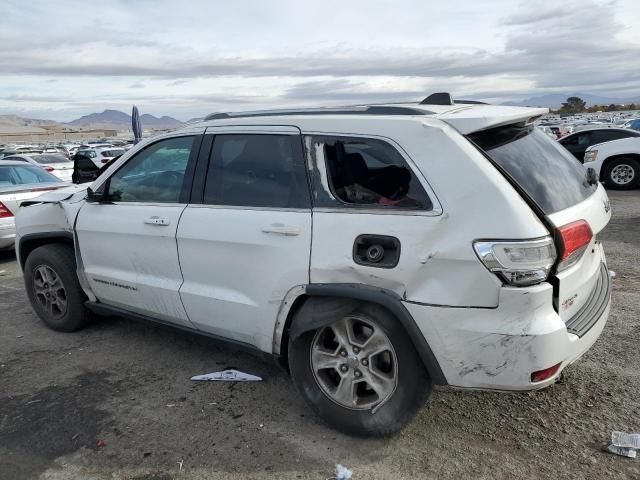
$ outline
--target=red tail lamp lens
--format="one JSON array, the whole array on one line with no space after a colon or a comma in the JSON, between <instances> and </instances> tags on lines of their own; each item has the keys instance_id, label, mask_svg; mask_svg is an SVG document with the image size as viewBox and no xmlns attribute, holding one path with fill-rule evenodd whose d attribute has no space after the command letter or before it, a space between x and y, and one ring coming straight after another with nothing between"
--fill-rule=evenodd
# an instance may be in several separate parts
<instances>
[{"instance_id":1,"label":"red tail lamp lens","mask_svg":"<svg viewBox=\"0 0 640 480\"><path fill-rule=\"evenodd\" d=\"M14 216L10 210L1 202L0 203L0 218L7 218L12 217Z\"/></svg>"},{"instance_id":2,"label":"red tail lamp lens","mask_svg":"<svg viewBox=\"0 0 640 480\"><path fill-rule=\"evenodd\" d=\"M560 257L560 261L565 260L575 252L587 246L590 242L593 236L591 229L585 220L579 220L558 228L562 243L562 249Z\"/></svg>"},{"instance_id":3,"label":"red tail lamp lens","mask_svg":"<svg viewBox=\"0 0 640 480\"><path fill-rule=\"evenodd\" d=\"M543 381L548 379L554 376L558 371L560 369L561 363L558 364L543 370L533 372L531 375L531 382L534 383Z\"/></svg>"},{"instance_id":4,"label":"red tail lamp lens","mask_svg":"<svg viewBox=\"0 0 640 480\"><path fill-rule=\"evenodd\" d=\"M54 168L50 166L46 166L42 168L46 169L45 170L49 172L54 171Z\"/></svg>"}]
</instances>

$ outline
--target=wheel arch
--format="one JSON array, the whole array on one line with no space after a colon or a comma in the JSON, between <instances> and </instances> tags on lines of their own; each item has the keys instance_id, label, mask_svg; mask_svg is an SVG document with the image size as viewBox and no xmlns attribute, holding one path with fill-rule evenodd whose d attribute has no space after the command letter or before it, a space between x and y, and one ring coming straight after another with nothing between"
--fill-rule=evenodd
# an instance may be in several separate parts
<instances>
[{"instance_id":1,"label":"wheel arch","mask_svg":"<svg viewBox=\"0 0 640 480\"><path fill-rule=\"evenodd\" d=\"M45 232L29 234L20 237L17 247L17 254L19 263L22 270L24 270L24 266L27 258L32 251L41 246L54 243L62 243L74 248L74 238L72 232L60 231L56 231L54 232Z\"/></svg>"},{"instance_id":2,"label":"wheel arch","mask_svg":"<svg viewBox=\"0 0 640 480\"><path fill-rule=\"evenodd\" d=\"M286 346L290 337L296 337L307 331L316 329L329 324L335 320L335 316L343 312L347 313L353 309L357 303L366 302L381 306L391 313L402 325L409 336L433 383L439 385L447 385L447 381L437 360L427 341L411 315L402 303L400 296L393 292L382 288L359 284L311 284L298 291L295 298L285 299L285 304L290 304L283 324L277 329L274 338L274 345L275 353L279 353L282 366L287 366L287 351ZM303 308L312 313L301 318L309 319L294 325L293 320ZM315 309L319 304L323 307L321 313L313 315Z\"/></svg>"},{"instance_id":3,"label":"wheel arch","mask_svg":"<svg viewBox=\"0 0 640 480\"><path fill-rule=\"evenodd\" d=\"M607 157L603 162L599 173L601 181L604 177L607 166L612 162L619 159L629 158L634 159L640 163L640 154L636 153L623 153L621 154L617 154Z\"/></svg>"}]
</instances>

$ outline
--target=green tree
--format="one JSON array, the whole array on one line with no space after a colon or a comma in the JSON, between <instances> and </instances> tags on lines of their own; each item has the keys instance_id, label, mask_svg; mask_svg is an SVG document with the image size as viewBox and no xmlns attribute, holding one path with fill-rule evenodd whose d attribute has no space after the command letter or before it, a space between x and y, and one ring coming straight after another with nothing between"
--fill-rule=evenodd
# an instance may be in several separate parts
<instances>
[{"instance_id":1,"label":"green tree","mask_svg":"<svg viewBox=\"0 0 640 480\"><path fill-rule=\"evenodd\" d=\"M566 101L562 103L562 107L557 111L561 114L572 114L579 113L584 111L586 107L586 102L578 97L569 97Z\"/></svg>"}]
</instances>

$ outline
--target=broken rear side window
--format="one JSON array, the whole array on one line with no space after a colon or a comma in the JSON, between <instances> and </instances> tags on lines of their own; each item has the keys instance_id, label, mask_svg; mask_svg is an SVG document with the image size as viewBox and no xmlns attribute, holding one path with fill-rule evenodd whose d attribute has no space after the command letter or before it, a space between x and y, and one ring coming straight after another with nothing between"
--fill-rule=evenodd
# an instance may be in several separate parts
<instances>
[{"instance_id":1,"label":"broken rear side window","mask_svg":"<svg viewBox=\"0 0 640 480\"><path fill-rule=\"evenodd\" d=\"M397 149L387 142L378 139L335 136L310 136L305 138L305 145L312 162L312 171L314 182L315 205L319 207L345 206L387 209L403 209L432 210L432 203L417 177Z\"/></svg>"}]
</instances>

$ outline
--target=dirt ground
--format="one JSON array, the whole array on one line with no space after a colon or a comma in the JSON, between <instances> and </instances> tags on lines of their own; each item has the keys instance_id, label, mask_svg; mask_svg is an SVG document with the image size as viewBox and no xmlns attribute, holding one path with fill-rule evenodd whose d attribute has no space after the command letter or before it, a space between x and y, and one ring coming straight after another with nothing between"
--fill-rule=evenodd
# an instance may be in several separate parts
<instances>
[{"instance_id":1,"label":"dirt ground","mask_svg":"<svg viewBox=\"0 0 640 480\"><path fill-rule=\"evenodd\" d=\"M579 362L566 369L561 382L540 392L513 394L436 390L412 423L396 437L379 440L354 439L326 428L305 406L285 373L272 365L220 343L168 329L117 319L106 320L76 334L63 334L47 330L33 314L23 293L22 278L12 253L0 253L0 324L0 479L126 479L135 480L205 479L327 479L338 462L353 470L353 479L465 478L510 479L514 478L567 479L640 478L640 459L633 460L601 452L613 430L640 431L640 325L640 191L611 193L614 218L601 235L611 269L617 273L613 287L614 307L602 337ZM190 382L191 376L232 366L264 377L264 382L239 384Z\"/></svg>"}]
</instances>

